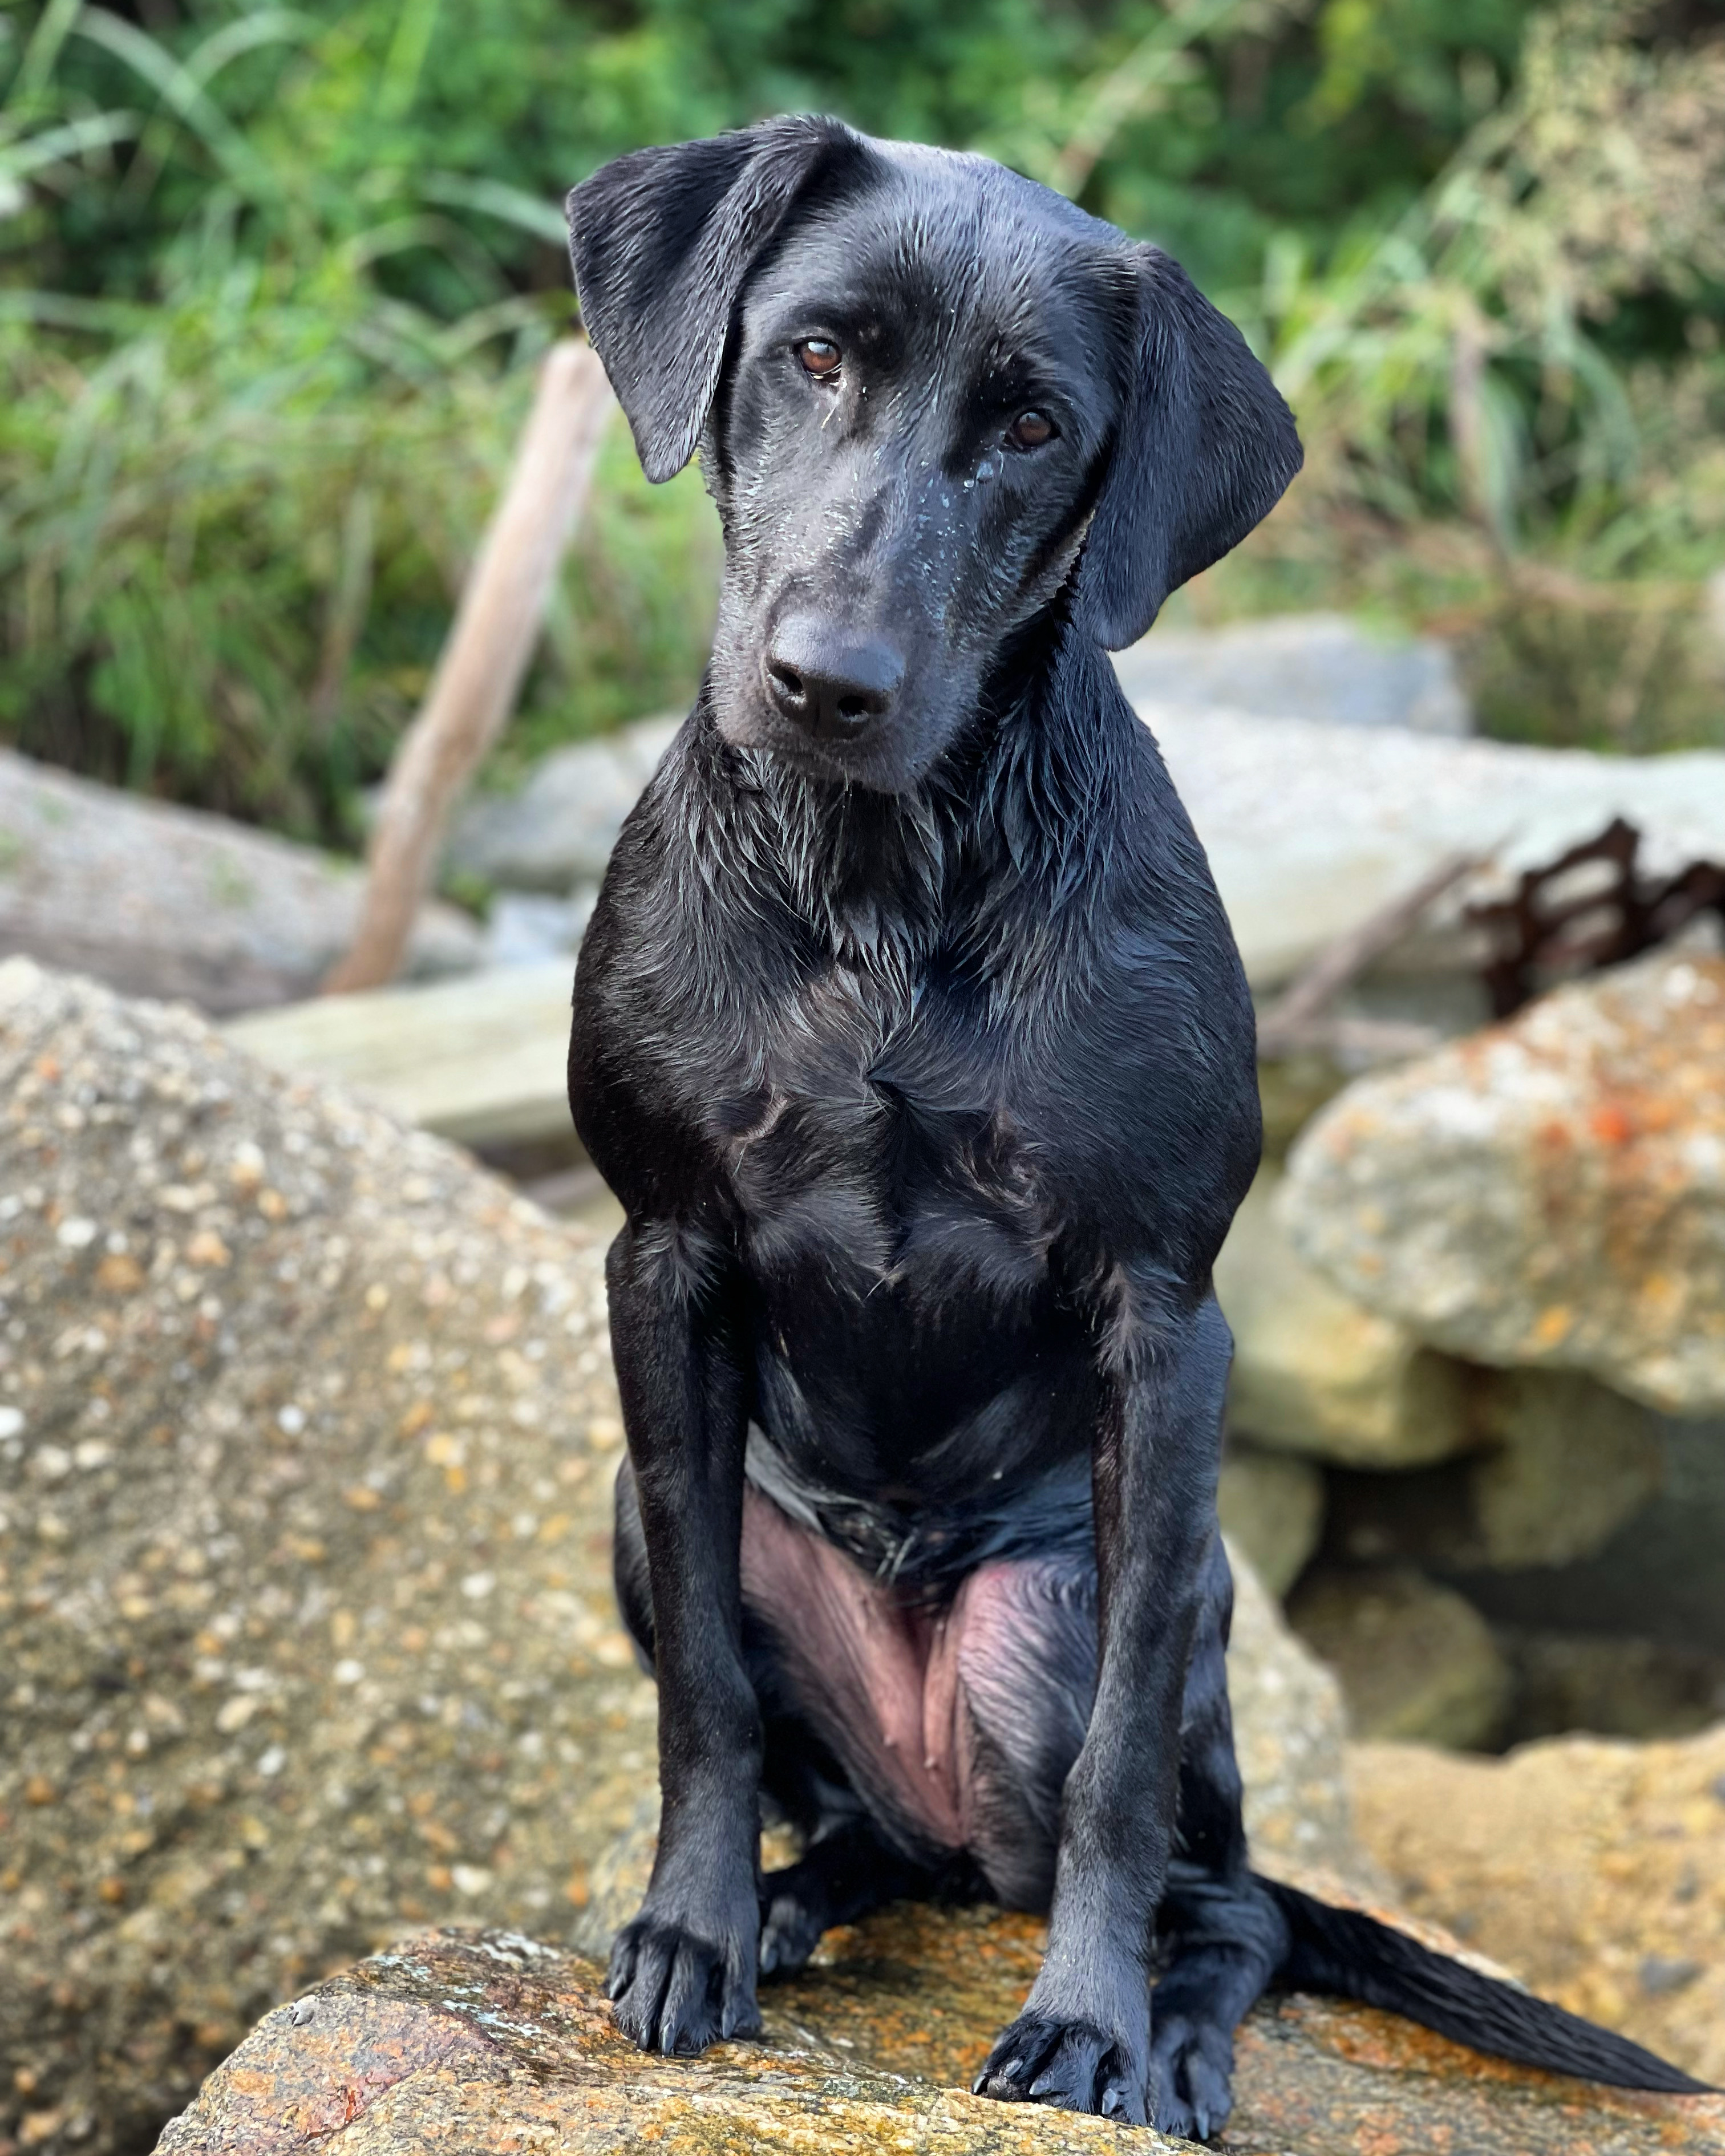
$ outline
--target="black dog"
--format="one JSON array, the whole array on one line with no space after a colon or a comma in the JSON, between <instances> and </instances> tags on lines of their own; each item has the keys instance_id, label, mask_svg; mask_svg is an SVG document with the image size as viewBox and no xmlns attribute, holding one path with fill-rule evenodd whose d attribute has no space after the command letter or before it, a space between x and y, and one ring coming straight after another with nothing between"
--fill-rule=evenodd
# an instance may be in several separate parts
<instances>
[{"instance_id":1,"label":"black dog","mask_svg":"<svg viewBox=\"0 0 1725 2156\"><path fill-rule=\"evenodd\" d=\"M617 160L571 196L573 260L583 313L655 480L701 449L726 543L716 643L696 708L624 829L587 936L577 981L569 1085L578 1132L629 1215L608 1260L612 1330L630 1455L617 1496L619 1596L660 1683L662 1825L650 1890L611 1964L617 2020L642 2046L683 2052L757 2027L757 1973L798 1967L824 1929L894 1895L969 1892L1052 1912L1045 1965L978 2088L1205 2135L1227 2117L1234 2025L1272 1979L1341 1990L1521 2060L1651 2088L1698 2086L1635 2046L1249 1871L1223 1661L1232 1593L1214 1504L1230 1337L1211 1289L1211 1265L1260 1154L1252 1006L1202 850L1104 654L1142 634L1168 593L1231 548L1273 506L1301 460L1290 414L1244 342L1171 261L986 160L866 140L834 121L798 120ZM803 1860L762 1881L757 1840L762 1791L807 1838Z\"/></svg>"}]
</instances>

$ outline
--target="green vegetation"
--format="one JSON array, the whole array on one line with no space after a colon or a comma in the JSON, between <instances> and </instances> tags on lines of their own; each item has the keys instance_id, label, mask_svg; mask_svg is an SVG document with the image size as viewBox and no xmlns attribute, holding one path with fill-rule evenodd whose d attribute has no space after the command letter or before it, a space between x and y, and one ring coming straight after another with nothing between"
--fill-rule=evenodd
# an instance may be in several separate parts
<instances>
[{"instance_id":1,"label":"green vegetation","mask_svg":"<svg viewBox=\"0 0 1725 2156\"><path fill-rule=\"evenodd\" d=\"M982 146L1174 250L1247 326L1296 404L1311 472L1260 538L1180 603L1198 617L1295 603L1358 603L1460 634L1497 730L1639 747L1725 735L1725 697L1697 620L1701 578L1725 561L1725 51L1702 6L1513 0L524 0L457 9L446 0L143 1L131 8L0 3L0 737L74 767L340 842L424 684L528 397L533 361L572 316L557 204L565 187L611 153L787 109L830 108L875 131ZM696 477L648 490L616 429L510 755L685 698L699 671L710 616L716 534Z\"/></svg>"}]
</instances>

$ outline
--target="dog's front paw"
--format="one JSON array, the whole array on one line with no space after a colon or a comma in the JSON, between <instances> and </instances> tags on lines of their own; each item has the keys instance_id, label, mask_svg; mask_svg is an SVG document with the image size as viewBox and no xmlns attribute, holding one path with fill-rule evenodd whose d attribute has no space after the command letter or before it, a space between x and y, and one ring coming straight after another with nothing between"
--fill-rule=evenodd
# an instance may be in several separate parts
<instances>
[{"instance_id":1,"label":"dog's front paw","mask_svg":"<svg viewBox=\"0 0 1725 2156\"><path fill-rule=\"evenodd\" d=\"M761 2025L756 1994L756 1955L752 1926L718 1938L709 1938L644 1910L616 1937L610 1959L607 1986L618 2028L641 2049L690 2056L720 2038L758 2035Z\"/></svg>"},{"instance_id":2,"label":"dog's front paw","mask_svg":"<svg viewBox=\"0 0 1725 2156\"><path fill-rule=\"evenodd\" d=\"M1025 2101L1107 2117L1121 2123L1147 2124L1149 2117L1148 2075L1143 2055L1123 2038L1084 2021L1054 2020L1028 2011L1008 2027L997 2041L973 2087L975 2093L1009 2101Z\"/></svg>"},{"instance_id":3,"label":"dog's front paw","mask_svg":"<svg viewBox=\"0 0 1725 2156\"><path fill-rule=\"evenodd\" d=\"M1232 2108L1231 2082L1234 2059L1231 2031L1211 2020L1161 2010L1158 1996L1153 2037L1155 2126L1163 2133L1194 2140L1207 2140L1221 2132Z\"/></svg>"}]
</instances>

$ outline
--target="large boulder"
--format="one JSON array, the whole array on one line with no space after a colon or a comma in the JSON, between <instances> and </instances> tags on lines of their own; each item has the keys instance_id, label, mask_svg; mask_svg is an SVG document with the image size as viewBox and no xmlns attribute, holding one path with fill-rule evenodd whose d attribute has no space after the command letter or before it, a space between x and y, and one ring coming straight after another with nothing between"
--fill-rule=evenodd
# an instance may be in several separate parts
<instances>
[{"instance_id":1,"label":"large boulder","mask_svg":"<svg viewBox=\"0 0 1725 2156\"><path fill-rule=\"evenodd\" d=\"M1584 1371L1653 1406L1686 1415L1725 1410L1725 958L1669 951L1539 999L1516 1019L1394 1071L1358 1081L1317 1117L1290 1156L1282 1218L1296 1245L1350 1297L1455 1353L1481 1363Z\"/></svg>"},{"instance_id":2,"label":"large boulder","mask_svg":"<svg viewBox=\"0 0 1725 2156\"><path fill-rule=\"evenodd\" d=\"M1633 758L1423 734L1399 726L1354 727L1139 699L1136 706L1153 731L1209 857L1255 988L1273 988L1325 946L1457 852L1489 858L1490 868L1451 892L1430 925L1411 935L1384 961L1389 1014L1421 1015L1436 987L1471 973L1476 940L1458 932L1460 909L1471 898L1502 893L1522 870L1547 864L1621 815L1641 829L1649 871L1670 874L1697 858L1725 859L1725 750ZM1430 1014L1445 1023L1448 990Z\"/></svg>"},{"instance_id":3,"label":"large boulder","mask_svg":"<svg viewBox=\"0 0 1725 2156\"><path fill-rule=\"evenodd\" d=\"M219 816L118 792L0 749L0 958L17 953L90 973L131 994L185 998L221 1014L273 1004L314 993L320 978L347 949L357 924L362 878L356 865ZM456 973L479 964L483 944L477 925L452 907L434 903L420 910L403 968L410 977Z\"/></svg>"},{"instance_id":4,"label":"large boulder","mask_svg":"<svg viewBox=\"0 0 1725 2156\"><path fill-rule=\"evenodd\" d=\"M608 1577L608 1486L622 1435L607 1352L601 1255L591 1238L557 1229L454 1152L334 1092L286 1081L241 1055L187 1010L138 1004L15 960L0 968L0 2146L133 2150L268 2007L411 1924L471 1915L553 1927L587 1894L586 1867L627 1822L653 1774L655 1698L617 1625Z\"/></svg>"},{"instance_id":5,"label":"large boulder","mask_svg":"<svg viewBox=\"0 0 1725 2156\"><path fill-rule=\"evenodd\" d=\"M1352 727L1399 726L1447 736L1471 732L1472 716L1448 646L1439 640L1386 632L1343 614L1312 611L1240 621L1209 630L1160 627L1115 658L1116 669L1129 696L1172 706L1228 708L1276 719L1292 717Z\"/></svg>"},{"instance_id":6,"label":"large boulder","mask_svg":"<svg viewBox=\"0 0 1725 2156\"><path fill-rule=\"evenodd\" d=\"M1450 1927L1560 2004L1615 2026L1712 2082L1725 2081L1725 1722L1699 1736L1669 1743L1635 1743L1567 1737L1529 1745L1502 1759L1463 1758L1419 1746L1372 1743L1353 1748L1351 1775L1358 1830L1399 1892L1417 1912ZM1707 2144L1678 2138L1671 2145L1686 2149Z\"/></svg>"},{"instance_id":7,"label":"large boulder","mask_svg":"<svg viewBox=\"0 0 1725 2156\"><path fill-rule=\"evenodd\" d=\"M608 1578L609 1486L623 1437L606 1342L602 1253L592 1235L559 1229L454 1151L332 1090L268 1070L187 1010L136 1003L16 959L0 968L0 2142L105 2155L136 2148L264 2010L408 1926L470 1917L554 1932L574 1923L606 1857L654 1789L655 1697L618 1625ZM1337 1696L1242 1565L1233 1667L1241 1751L1265 1861L1346 1862L1348 1852Z\"/></svg>"},{"instance_id":8,"label":"large boulder","mask_svg":"<svg viewBox=\"0 0 1725 2156\"><path fill-rule=\"evenodd\" d=\"M284 2005L245 2042L162 2138L162 2156L294 2156L313 2148L352 2156L416 2156L424 2150L655 2151L657 2156L712 2156L712 2152L941 2151L942 2156L1067 2156L1189 2148L1153 2133L1030 2106L1000 2105L965 2092L995 2032L1018 2011L1041 1952L1040 1927L1002 1912L894 1910L827 1941L819 1966L763 1993L765 2041L717 2046L699 2061L643 2056L614 2032L594 1964L509 1933L422 1934ZM1240 2156L1436 2156L1474 2150L1539 2156L1651 2156L1680 2147L1692 2156L1725 2152L1725 2101L1639 2096L1506 2067L1369 2010L1295 1995L1260 2005L1236 2036L1236 2102L1226 2144Z\"/></svg>"}]
</instances>

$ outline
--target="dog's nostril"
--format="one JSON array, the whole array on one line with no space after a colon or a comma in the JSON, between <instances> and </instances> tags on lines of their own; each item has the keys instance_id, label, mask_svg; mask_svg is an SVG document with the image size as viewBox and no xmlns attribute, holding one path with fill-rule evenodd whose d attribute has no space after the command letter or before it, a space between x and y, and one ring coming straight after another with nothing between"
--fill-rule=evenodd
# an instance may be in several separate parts
<instances>
[{"instance_id":1,"label":"dog's nostril","mask_svg":"<svg viewBox=\"0 0 1725 2156\"><path fill-rule=\"evenodd\" d=\"M804 685L801 675L792 668L776 662L769 665L768 670L772 685L783 698L789 701L800 701L804 696Z\"/></svg>"},{"instance_id":2,"label":"dog's nostril","mask_svg":"<svg viewBox=\"0 0 1725 2156\"><path fill-rule=\"evenodd\" d=\"M877 708L879 701L860 695L840 696L837 704L837 711L841 719L855 722L871 716Z\"/></svg>"}]
</instances>

